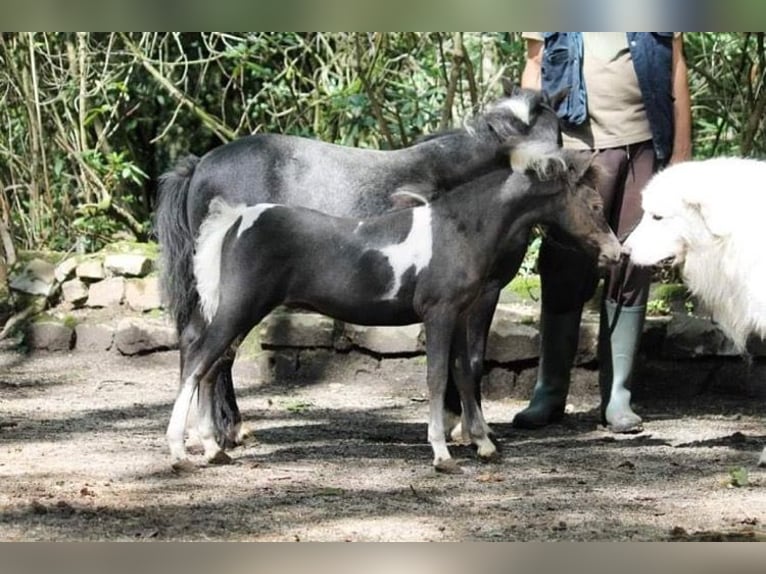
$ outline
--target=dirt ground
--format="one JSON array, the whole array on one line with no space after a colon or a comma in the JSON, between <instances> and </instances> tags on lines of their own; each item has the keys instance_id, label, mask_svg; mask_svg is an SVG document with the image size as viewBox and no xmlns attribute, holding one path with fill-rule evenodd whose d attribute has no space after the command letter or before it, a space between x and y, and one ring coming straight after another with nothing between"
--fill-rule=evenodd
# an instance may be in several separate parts
<instances>
[{"instance_id":1,"label":"dirt ground","mask_svg":"<svg viewBox=\"0 0 766 574\"><path fill-rule=\"evenodd\" d=\"M381 368L360 368L354 374L321 381L260 384L255 362L238 362L235 372L242 413L256 430L256 440L232 451L234 465L206 467L197 449L192 458L201 465L196 473L178 476L171 473L164 434L177 384L177 352L129 358L111 354L39 354L27 356L4 350L0 359L0 540L210 540L301 541L764 540L766 528L766 470L754 466L766 438L764 401L737 396L705 395L689 400L644 400L637 407L647 423L644 433L616 437L598 427L595 396L576 401L564 421L541 431L517 431L509 425L514 414L526 404L522 400L485 401L485 412L504 450L500 463L479 464L471 447L451 447L464 473L444 476L430 469L431 452L426 440L426 410L423 360L386 360Z\"/></svg>"}]
</instances>

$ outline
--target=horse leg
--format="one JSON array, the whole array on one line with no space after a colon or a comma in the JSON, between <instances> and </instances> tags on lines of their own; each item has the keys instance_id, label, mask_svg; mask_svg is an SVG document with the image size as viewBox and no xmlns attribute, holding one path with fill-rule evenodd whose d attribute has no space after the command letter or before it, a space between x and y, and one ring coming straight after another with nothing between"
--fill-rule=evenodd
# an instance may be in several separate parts
<instances>
[{"instance_id":1,"label":"horse leg","mask_svg":"<svg viewBox=\"0 0 766 574\"><path fill-rule=\"evenodd\" d=\"M451 456L446 443L443 413L443 408L450 357L450 347L456 319L455 315L450 309L434 310L424 322L426 337L427 369L427 384L429 391L429 410L428 439L434 454L433 466L438 472L457 473L461 471Z\"/></svg>"},{"instance_id":2,"label":"horse leg","mask_svg":"<svg viewBox=\"0 0 766 574\"><path fill-rule=\"evenodd\" d=\"M489 437L491 430L485 420L476 396L476 381L473 370L469 347L469 338L468 319L466 318L458 323L455 329L452 344L452 359L450 367L463 403L463 434L467 433L471 442L477 446L479 459L488 460L497 457L497 448Z\"/></svg>"}]
</instances>

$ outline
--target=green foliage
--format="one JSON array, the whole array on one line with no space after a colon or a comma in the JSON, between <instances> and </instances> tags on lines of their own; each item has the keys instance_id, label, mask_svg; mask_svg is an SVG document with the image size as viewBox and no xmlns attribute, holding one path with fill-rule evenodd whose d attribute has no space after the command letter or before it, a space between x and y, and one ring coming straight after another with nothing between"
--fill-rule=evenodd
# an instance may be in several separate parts
<instances>
[{"instance_id":1,"label":"green foliage","mask_svg":"<svg viewBox=\"0 0 766 574\"><path fill-rule=\"evenodd\" d=\"M158 176L186 153L201 154L229 139L256 132L276 132L314 137L348 145L390 149L407 145L423 134L458 124L500 93L498 80L503 74L518 81L525 61L525 45L518 33L336 33L0 33L0 143L0 214L19 249L45 247L65 251L93 252L117 237L149 238ZM763 121L766 109L764 33L686 33L685 42L694 109L695 156L702 157L724 154L764 156ZM533 273L538 243L534 243L522 268L523 275Z\"/></svg>"},{"instance_id":2,"label":"green foliage","mask_svg":"<svg viewBox=\"0 0 766 574\"><path fill-rule=\"evenodd\" d=\"M670 314L671 309L667 301L662 299L652 299L647 302L647 315L652 316L662 316Z\"/></svg>"},{"instance_id":3,"label":"green foliage","mask_svg":"<svg viewBox=\"0 0 766 574\"><path fill-rule=\"evenodd\" d=\"M745 487L749 485L749 477L748 470L743 467L732 468L729 472L729 478L728 485L732 487Z\"/></svg>"}]
</instances>

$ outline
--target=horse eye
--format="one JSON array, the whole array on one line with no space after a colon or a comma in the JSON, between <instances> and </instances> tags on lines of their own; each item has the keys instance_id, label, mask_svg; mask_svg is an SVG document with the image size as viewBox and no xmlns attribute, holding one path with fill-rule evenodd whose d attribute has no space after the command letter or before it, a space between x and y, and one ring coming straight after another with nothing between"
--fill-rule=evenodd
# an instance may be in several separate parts
<instances>
[{"instance_id":1,"label":"horse eye","mask_svg":"<svg viewBox=\"0 0 766 574\"><path fill-rule=\"evenodd\" d=\"M654 214L653 216L652 214L652 219L656 221L659 221L663 219L664 218L660 215Z\"/></svg>"}]
</instances>

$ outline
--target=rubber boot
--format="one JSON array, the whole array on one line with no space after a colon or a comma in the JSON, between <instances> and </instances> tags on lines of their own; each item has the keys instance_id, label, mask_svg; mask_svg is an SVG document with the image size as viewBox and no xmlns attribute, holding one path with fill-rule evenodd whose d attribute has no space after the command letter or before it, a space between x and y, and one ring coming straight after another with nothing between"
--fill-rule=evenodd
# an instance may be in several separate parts
<instances>
[{"instance_id":1,"label":"rubber boot","mask_svg":"<svg viewBox=\"0 0 766 574\"><path fill-rule=\"evenodd\" d=\"M578 347L582 308L575 311L559 314L543 311L540 318L541 336L540 362L537 381L533 391L533 396L527 408L516 414L512 422L513 427L531 429L539 428L558 421L563 417L571 378L571 370Z\"/></svg>"},{"instance_id":2,"label":"rubber boot","mask_svg":"<svg viewBox=\"0 0 766 574\"><path fill-rule=\"evenodd\" d=\"M620 307L612 300L605 300L602 304L599 339L599 382L601 393L601 403L602 423L611 431L617 433L629 433L643 430L641 418L630 407L633 368L636 354L642 336L646 306Z\"/></svg>"}]
</instances>

